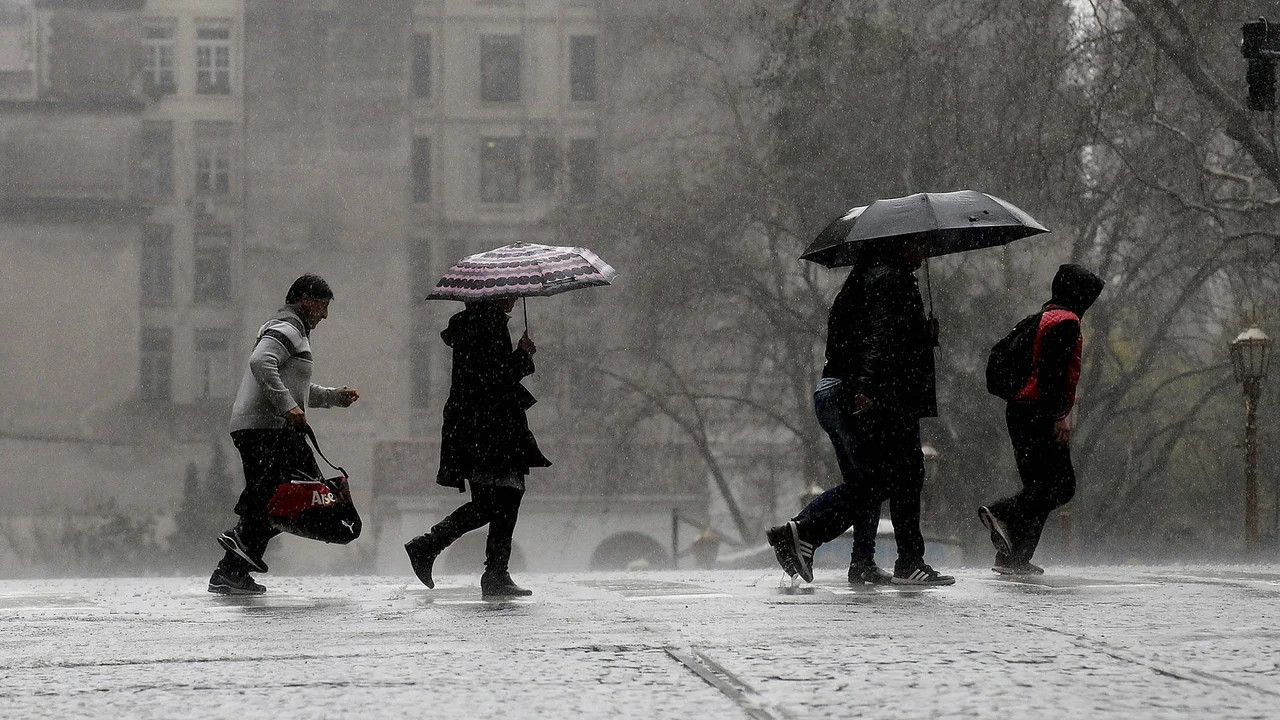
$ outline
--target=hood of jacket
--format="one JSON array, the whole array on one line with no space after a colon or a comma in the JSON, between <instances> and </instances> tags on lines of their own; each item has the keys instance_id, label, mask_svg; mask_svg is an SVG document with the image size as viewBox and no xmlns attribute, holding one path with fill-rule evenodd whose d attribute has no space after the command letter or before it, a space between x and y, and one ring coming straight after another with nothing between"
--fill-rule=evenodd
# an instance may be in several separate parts
<instances>
[{"instance_id":1,"label":"hood of jacket","mask_svg":"<svg viewBox=\"0 0 1280 720\"><path fill-rule=\"evenodd\" d=\"M459 339L487 332L492 332L494 327L505 329L510 318L505 312L495 305L490 303L476 303L468 305L463 311L457 313L451 317L446 328L441 333L441 338L447 346L453 348Z\"/></svg>"},{"instance_id":2,"label":"hood of jacket","mask_svg":"<svg viewBox=\"0 0 1280 720\"><path fill-rule=\"evenodd\" d=\"M1059 267L1052 284L1052 296L1051 303L1067 309L1082 317L1099 296L1105 284L1103 280L1082 266L1074 264L1064 264Z\"/></svg>"}]
</instances>

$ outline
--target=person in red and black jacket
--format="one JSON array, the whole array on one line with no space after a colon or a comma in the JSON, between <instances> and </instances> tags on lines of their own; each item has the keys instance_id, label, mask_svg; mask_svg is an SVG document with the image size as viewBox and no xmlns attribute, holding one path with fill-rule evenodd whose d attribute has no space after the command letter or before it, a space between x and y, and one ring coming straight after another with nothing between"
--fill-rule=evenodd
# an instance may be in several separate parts
<instances>
[{"instance_id":1,"label":"person in red and black jacket","mask_svg":"<svg viewBox=\"0 0 1280 720\"><path fill-rule=\"evenodd\" d=\"M988 529L997 552L993 570L1003 574L1041 574L1043 570L1030 562L1049 514L1073 498L1076 481L1070 455L1071 415L1076 399L1076 388L1080 375L1082 348L1081 317L1100 295L1105 281L1079 265L1065 264L1060 267L1052 283L1052 299L1043 306L1032 350L1032 375L1021 391L1007 404L1006 419L1023 488L1020 493L979 508L979 517Z\"/></svg>"}]
</instances>

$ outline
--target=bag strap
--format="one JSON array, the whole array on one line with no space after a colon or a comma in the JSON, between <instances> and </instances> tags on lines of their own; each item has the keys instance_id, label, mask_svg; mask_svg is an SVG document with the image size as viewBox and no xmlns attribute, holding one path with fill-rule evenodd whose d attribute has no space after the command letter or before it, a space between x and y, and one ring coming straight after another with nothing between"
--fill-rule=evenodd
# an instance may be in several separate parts
<instances>
[{"instance_id":1,"label":"bag strap","mask_svg":"<svg viewBox=\"0 0 1280 720\"><path fill-rule=\"evenodd\" d=\"M309 424L303 426L302 430L309 439L316 451L324 461L327 464L333 469L339 472L345 478L349 477L344 468L335 465L329 461L320 448L314 431Z\"/></svg>"}]
</instances>

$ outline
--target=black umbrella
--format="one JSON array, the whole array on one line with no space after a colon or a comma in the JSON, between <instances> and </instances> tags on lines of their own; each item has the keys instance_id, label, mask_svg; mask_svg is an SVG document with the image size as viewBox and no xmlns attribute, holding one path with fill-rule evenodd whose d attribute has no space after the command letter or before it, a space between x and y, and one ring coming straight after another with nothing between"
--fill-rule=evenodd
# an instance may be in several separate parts
<instances>
[{"instance_id":1,"label":"black umbrella","mask_svg":"<svg viewBox=\"0 0 1280 720\"><path fill-rule=\"evenodd\" d=\"M933 257L1006 244L1019 239L1048 231L1044 226L1018 207L1000 198L973 190L963 190L949 193L918 193L903 197L877 200L868 205L853 208L827 226L800 257L830 268L855 264L860 250L870 247L882 247L889 242L918 239L924 244L926 256Z\"/></svg>"},{"instance_id":2,"label":"black umbrella","mask_svg":"<svg viewBox=\"0 0 1280 720\"><path fill-rule=\"evenodd\" d=\"M902 197L877 200L866 206L854 207L828 225L801 255L801 259L812 261L831 268L856 264L859 252L872 248L883 248L891 244L913 240L921 242L927 258L1007 244L1019 239L1049 231L1031 216L1013 204L992 195L972 190L962 190L948 193L918 193ZM929 269L926 261L925 272L930 322L934 324Z\"/></svg>"}]
</instances>

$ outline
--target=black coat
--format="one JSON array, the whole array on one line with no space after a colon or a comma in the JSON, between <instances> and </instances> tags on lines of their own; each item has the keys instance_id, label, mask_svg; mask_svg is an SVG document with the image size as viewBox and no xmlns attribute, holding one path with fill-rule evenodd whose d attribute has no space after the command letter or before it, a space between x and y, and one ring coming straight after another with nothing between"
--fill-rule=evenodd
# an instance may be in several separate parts
<instances>
[{"instance_id":1,"label":"black coat","mask_svg":"<svg viewBox=\"0 0 1280 720\"><path fill-rule=\"evenodd\" d=\"M878 410L912 418L937 416L936 381L932 334L929 329L917 281L912 271L899 264L883 263L868 267L855 267L833 304L829 316L825 376L841 379L849 390L845 398L860 393L870 398Z\"/></svg>"},{"instance_id":2,"label":"black coat","mask_svg":"<svg viewBox=\"0 0 1280 720\"><path fill-rule=\"evenodd\" d=\"M480 474L527 473L531 467L547 467L552 463L541 453L528 425L525 411L537 401L521 384L520 379L535 372L532 357L525 351L513 348L507 325L509 318L500 308L489 304L475 304L454 315L440 336L453 352L451 387L443 412L440 467L437 477L437 484L464 490L466 480Z\"/></svg>"}]
</instances>

